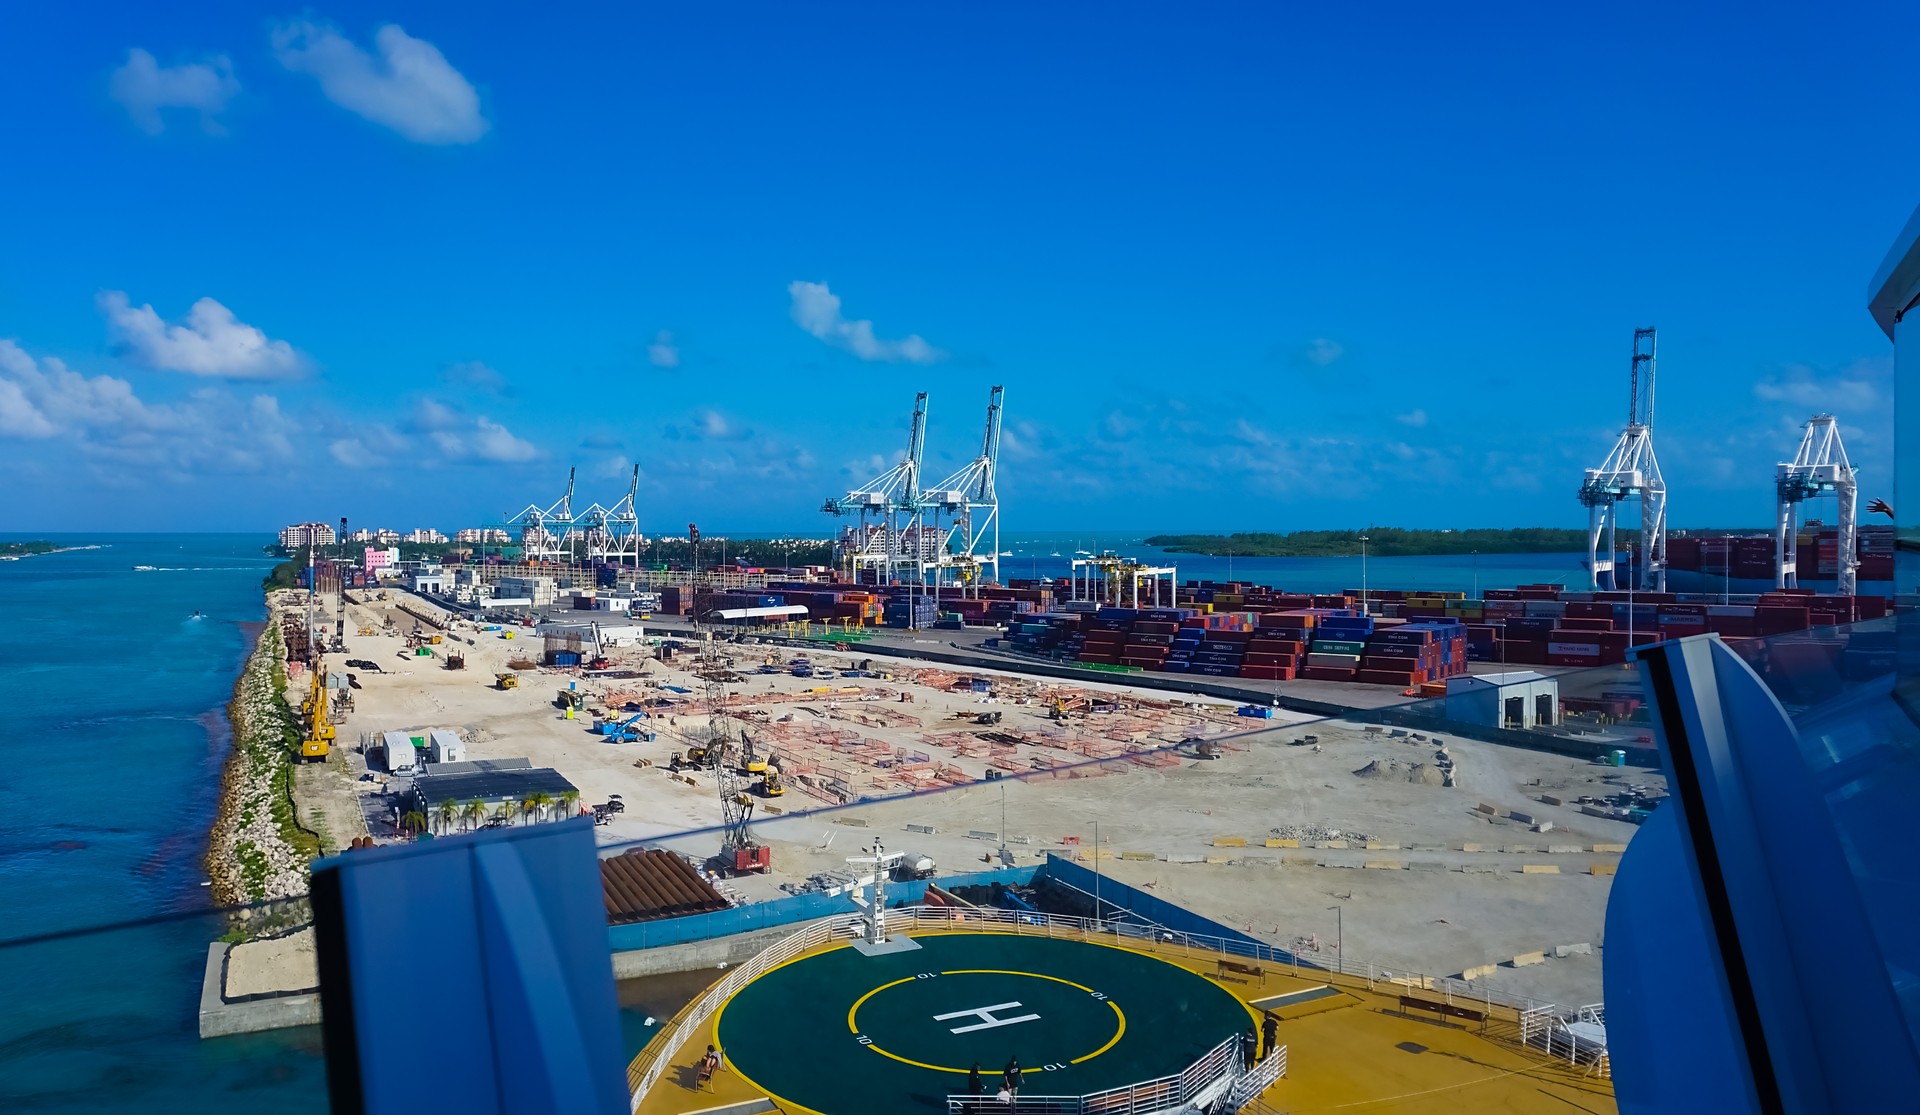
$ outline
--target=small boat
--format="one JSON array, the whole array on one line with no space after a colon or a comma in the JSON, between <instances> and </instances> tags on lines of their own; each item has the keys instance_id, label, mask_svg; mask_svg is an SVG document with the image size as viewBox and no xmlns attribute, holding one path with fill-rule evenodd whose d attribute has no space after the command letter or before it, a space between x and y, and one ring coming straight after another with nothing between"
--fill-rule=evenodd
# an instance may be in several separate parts
<instances>
[{"instance_id":1,"label":"small boat","mask_svg":"<svg viewBox=\"0 0 1920 1115\"><path fill-rule=\"evenodd\" d=\"M204 618L203 614L200 611L196 610L190 618L196 620Z\"/></svg>"},{"instance_id":2,"label":"small boat","mask_svg":"<svg viewBox=\"0 0 1920 1115\"><path fill-rule=\"evenodd\" d=\"M157 567L149 565L135 565L131 567L133 571L155 571Z\"/></svg>"},{"instance_id":3,"label":"small boat","mask_svg":"<svg viewBox=\"0 0 1920 1115\"><path fill-rule=\"evenodd\" d=\"M1048 556L1055 558L1058 558L1062 556L1058 551L1049 554Z\"/></svg>"}]
</instances>

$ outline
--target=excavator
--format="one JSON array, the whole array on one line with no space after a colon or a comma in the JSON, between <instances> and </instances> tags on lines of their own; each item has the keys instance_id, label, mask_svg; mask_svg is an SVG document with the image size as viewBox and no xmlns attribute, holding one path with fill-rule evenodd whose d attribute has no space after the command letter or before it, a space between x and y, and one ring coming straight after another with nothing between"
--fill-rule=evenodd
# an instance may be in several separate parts
<instances>
[{"instance_id":1,"label":"excavator","mask_svg":"<svg viewBox=\"0 0 1920 1115\"><path fill-rule=\"evenodd\" d=\"M762 774L761 780L755 787L756 791L760 796L770 798L783 796L785 792L785 786L777 767L767 767Z\"/></svg>"},{"instance_id":2,"label":"excavator","mask_svg":"<svg viewBox=\"0 0 1920 1115\"><path fill-rule=\"evenodd\" d=\"M330 719L328 693L325 687L324 658L317 658L311 670L311 689L301 707L301 714L304 720L300 751L301 761L325 761L329 754L332 741L336 738L335 728Z\"/></svg>"},{"instance_id":3,"label":"excavator","mask_svg":"<svg viewBox=\"0 0 1920 1115\"><path fill-rule=\"evenodd\" d=\"M751 737L742 733L742 757L739 769L742 774L750 776L764 774L769 770L766 758L758 753Z\"/></svg>"},{"instance_id":4,"label":"excavator","mask_svg":"<svg viewBox=\"0 0 1920 1115\"><path fill-rule=\"evenodd\" d=\"M519 677L517 673L508 672L496 673L496 687L501 690L516 689L519 684Z\"/></svg>"}]
</instances>

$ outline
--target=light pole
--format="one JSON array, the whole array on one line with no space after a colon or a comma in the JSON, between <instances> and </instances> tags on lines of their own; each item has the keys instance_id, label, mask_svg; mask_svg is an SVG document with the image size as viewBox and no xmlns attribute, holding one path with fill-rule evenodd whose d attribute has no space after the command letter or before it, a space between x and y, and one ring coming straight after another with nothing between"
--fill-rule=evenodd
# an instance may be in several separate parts
<instances>
[{"instance_id":1,"label":"light pole","mask_svg":"<svg viewBox=\"0 0 1920 1115\"><path fill-rule=\"evenodd\" d=\"M1368 602L1367 559L1367 544L1370 537L1364 533L1359 536L1362 552L1363 615L1370 614L1370 608Z\"/></svg>"},{"instance_id":2,"label":"light pole","mask_svg":"<svg viewBox=\"0 0 1920 1115\"><path fill-rule=\"evenodd\" d=\"M1337 971L1344 973L1343 928L1343 904L1326 908L1336 913L1336 951L1338 955Z\"/></svg>"},{"instance_id":3,"label":"light pole","mask_svg":"<svg viewBox=\"0 0 1920 1115\"><path fill-rule=\"evenodd\" d=\"M1478 578L1478 559L1479 551L1476 549L1472 551L1473 559L1473 586L1472 599L1479 599Z\"/></svg>"}]
</instances>

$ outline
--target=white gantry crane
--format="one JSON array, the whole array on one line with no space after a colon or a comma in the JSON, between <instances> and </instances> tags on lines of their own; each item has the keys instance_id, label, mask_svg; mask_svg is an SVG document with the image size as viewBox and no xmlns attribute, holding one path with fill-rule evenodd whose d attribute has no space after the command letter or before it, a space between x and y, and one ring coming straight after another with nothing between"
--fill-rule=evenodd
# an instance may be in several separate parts
<instances>
[{"instance_id":1,"label":"white gantry crane","mask_svg":"<svg viewBox=\"0 0 1920 1115\"><path fill-rule=\"evenodd\" d=\"M559 501L545 508L532 504L507 520L509 528L518 528L524 559L530 561L571 561L574 542L575 517L571 505L575 484L575 469L570 469L566 491Z\"/></svg>"},{"instance_id":2,"label":"white gantry crane","mask_svg":"<svg viewBox=\"0 0 1920 1115\"><path fill-rule=\"evenodd\" d=\"M1600 468L1587 470L1577 497L1589 510L1588 561L1592 589L1619 589L1616 571L1618 514L1621 502L1639 500L1641 511L1640 574L1638 588L1642 591L1665 591L1667 561L1667 491L1654 452L1652 437L1657 340L1655 328L1635 329L1630 384L1628 423ZM1599 549L1604 535L1606 551L1603 558Z\"/></svg>"},{"instance_id":3,"label":"white gantry crane","mask_svg":"<svg viewBox=\"0 0 1920 1115\"><path fill-rule=\"evenodd\" d=\"M610 509L595 503L576 517L589 560L617 565L637 565L642 540L638 525L636 505L639 465L635 463L628 492Z\"/></svg>"},{"instance_id":4,"label":"white gantry crane","mask_svg":"<svg viewBox=\"0 0 1920 1115\"><path fill-rule=\"evenodd\" d=\"M1776 587L1797 588L1797 536L1799 505L1806 500L1831 493L1837 498L1836 594L1854 596L1857 583L1857 480L1842 443L1837 420L1832 414L1814 414L1805 425L1802 440L1793 460L1776 465L1777 514L1776 519Z\"/></svg>"},{"instance_id":5,"label":"white gantry crane","mask_svg":"<svg viewBox=\"0 0 1920 1115\"><path fill-rule=\"evenodd\" d=\"M910 539L916 564L924 563L926 556L920 528L928 505L921 491L920 478L924 450L928 395L922 392L916 394L907 452L900 462L866 483L824 502L822 512L838 516L858 515L859 527L843 531L842 547L856 578L862 567L881 565L885 581L894 581L897 567L905 563L904 541Z\"/></svg>"},{"instance_id":6,"label":"white gantry crane","mask_svg":"<svg viewBox=\"0 0 1920 1115\"><path fill-rule=\"evenodd\" d=\"M947 568L956 568L963 585L979 586L981 566L991 567L990 580L999 583L999 506L997 492L997 461L1001 437L1004 389L997 385L991 388L981 453L964 467L922 493L933 512L949 516L950 525L942 535L934 572L936 583Z\"/></svg>"}]
</instances>

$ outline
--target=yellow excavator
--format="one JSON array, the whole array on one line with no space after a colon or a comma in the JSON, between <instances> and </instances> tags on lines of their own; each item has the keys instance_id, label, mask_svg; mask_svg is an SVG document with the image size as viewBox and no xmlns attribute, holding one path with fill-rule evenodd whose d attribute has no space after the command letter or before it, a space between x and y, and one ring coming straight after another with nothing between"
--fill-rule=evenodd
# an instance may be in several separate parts
<instances>
[{"instance_id":1,"label":"yellow excavator","mask_svg":"<svg viewBox=\"0 0 1920 1115\"><path fill-rule=\"evenodd\" d=\"M785 787L778 768L768 766L763 773L761 779L756 788L760 796L769 798L783 796L785 792Z\"/></svg>"},{"instance_id":2,"label":"yellow excavator","mask_svg":"<svg viewBox=\"0 0 1920 1115\"><path fill-rule=\"evenodd\" d=\"M743 733L743 748L740 769L741 774L750 775L766 774L768 768L766 757L759 754L751 738Z\"/></svg>"},{"instance_id":3,"label":"yellow excavator","mask_svg":"<svg viewBox=\"0 0 1920 1115\"><path fill-rule=\"evenodd\" d=\"M316 660L311 671L311 686L309 694L302 704L301 713L304 720L300 751L301 761L325 761L329 755L331 744L336 735L329 713L328 693L325 687L324 660Z\"/></svg>"},{"instance_id":4,"label":"yellow excavator","mask_svg":"<svg viewBox=\"0 0 1920 1115\"><path fill-rule=\"evenodd\" d=\"M496 674L496 687L501 690L516 689L520 683L518 673L504 672Z\"/></svg>"}]
</instances>

